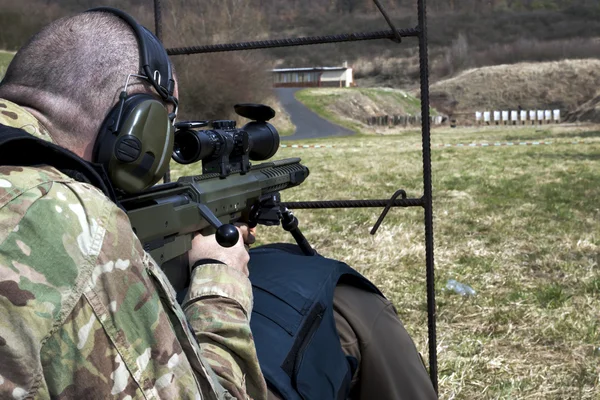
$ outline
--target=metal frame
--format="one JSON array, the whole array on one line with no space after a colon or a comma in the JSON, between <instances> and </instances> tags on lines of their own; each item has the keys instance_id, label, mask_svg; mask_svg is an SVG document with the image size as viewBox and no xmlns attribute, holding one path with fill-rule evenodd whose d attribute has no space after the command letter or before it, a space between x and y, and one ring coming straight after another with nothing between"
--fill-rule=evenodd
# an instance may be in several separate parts
<instances>
[{"instance_id":1,"label":"metal frame","mask_svg":"<svg viewBox=\"0 0 600 400\"><path fill-rule=\"evenodd\" d=\"M436 316L434 270L434 255L431 155L429 97L426 0L417 0L418 24L415 28L397 30L378 0L373 0L385 19L391 30L374 32L366 32L321 36L281 39L238 43L194 46L167 49L167 53L172 56L205 53L235 51L342 42L383 39L389 39L400 44L403 37L417 37L419 46L422 135L422 151L424 192L421 198L407 199L405 191L399 190L388 200L315 201L282 203L288 209L329 208L386 207L370 234L374 234L391 207L423 207L424 211L426 266L426 278L428 325L429 375L437 394L438 390L437 350L436 337ZM162 41L162 21L161 0L154 0L155 31L158 38ZM170 175L167 171L165 182L170 181ZM400 194L402 199L396 199Z\"/></svg>"}]
</instances>

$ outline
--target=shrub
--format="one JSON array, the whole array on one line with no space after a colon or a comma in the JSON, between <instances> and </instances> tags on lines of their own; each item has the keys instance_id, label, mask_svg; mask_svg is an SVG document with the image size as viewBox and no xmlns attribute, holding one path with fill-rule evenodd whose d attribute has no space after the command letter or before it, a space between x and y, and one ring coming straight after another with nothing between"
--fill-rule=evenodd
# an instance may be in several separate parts
<instances>
[{"instance_id":1,"label":"shrub","mask_svg":"<svg viewBox=\"0 0 600 400\"><path fill-rule=\"evenodd\" d=\"M251 51L198 54L172 57L178 75L181 105L181 119L225 119L234 117L233 105L237 103L248 102L258 103L267 101L272 95L271 73L272 61L265 52ZM251 0L188 0L183 7L171 9L172 18L164 22L175 21L172 25L165 24L165 41L167 47L232 42L260 37L265 34L262 14L258 9L251 7Z\"/></svg>"}]
</instances>

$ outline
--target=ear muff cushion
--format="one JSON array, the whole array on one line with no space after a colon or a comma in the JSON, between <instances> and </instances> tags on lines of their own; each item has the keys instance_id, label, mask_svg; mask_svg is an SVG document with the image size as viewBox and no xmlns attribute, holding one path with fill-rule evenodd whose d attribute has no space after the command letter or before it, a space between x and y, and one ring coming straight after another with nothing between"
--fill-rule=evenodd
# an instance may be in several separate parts
<instances>
[{"instance_id":1,"label":"ear muff cushion","mask_svg":"<svg viewBox=\"0 0 600 400\"><path fill-rule=\"evenodd\" d=\"M119 116L120 102L110 110L102 124L93 149L93 162L102 164L107 168L110 161L114 154L116 142L120 132L115 132L114 129ZM122 128L133 110L141 103L148 100L155 100L155 98L148 94L133 94L125 99L123 110L120 121L120 127Z\"/></svg>"},{"instance_id":2,"label":"ear muff cushion","mask_svg":"<svg viewBox=\"0 0 600 400\"><path fill-rule=\"evenodd\" d=\"M125 107L127 111L123 116L123 120L117 136L111 147L112 151L108 161L104 163L110 179L116 187L128 193L134 193L145 189L156 183L161 179L169 165L174 145L174 129L166 109L162 102L147 95L140 95L146 97L140 101L133 101ZM115 146L119 146L119 151L129 152L131 143L135 143L135 158L120 157Z\"/></svg>"}]
</instances>

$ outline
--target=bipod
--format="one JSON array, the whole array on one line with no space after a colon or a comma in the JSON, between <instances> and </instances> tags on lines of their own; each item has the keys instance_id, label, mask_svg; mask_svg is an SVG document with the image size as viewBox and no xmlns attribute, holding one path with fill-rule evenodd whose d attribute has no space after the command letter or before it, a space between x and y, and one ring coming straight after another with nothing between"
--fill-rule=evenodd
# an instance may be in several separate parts
<instances>
[{"instance_id":1,"label":"bipod","mask_svg":"<svg viewBox=\"0 0 600 400\"><path fill-rule=\"evenodd\" d=\"M282 228L287 231L291 233L300 248L305 255L309 256L313 256L317 253L310 245L305 237L300 230L298 226L298 219L294 216L292 212L285 207L281 206L281 218Z\"/></svg>"},{"instance_id":2,"label":"bipod","mask_svg":"<svg viewBox=\"0 0 600 400\"><path fill-rule=\"evenodd\" d=\"M259 224L270 226L281 224L283 229L291 234L302 251L306 256L314 256L316 253L298 227L299 223L298 220L289 209L281 204L280 197L280 193L266 196L260 199L259 203L252 210L250 216L250 226L253 227Z\"/></svg>"}]
</instances>

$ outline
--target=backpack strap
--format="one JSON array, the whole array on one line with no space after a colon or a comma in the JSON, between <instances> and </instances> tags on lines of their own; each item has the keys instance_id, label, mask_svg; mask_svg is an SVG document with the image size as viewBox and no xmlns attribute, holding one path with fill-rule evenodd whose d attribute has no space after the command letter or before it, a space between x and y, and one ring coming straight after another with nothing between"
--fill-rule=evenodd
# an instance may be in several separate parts
<instances>
[{"instance_id":1,"label":"backpack strap","mask_svg":"<svg viewBox=\"0 0 600 400\"><path fill-rule=\"evenodd\" d=\"M0 124L0 165L25 166L35 167L45 165L50 165L77 181L91 184L100 190L116 204L120 206L114 189L103 167L86 161L71 151L49 142L38 138L21 129Z\"/></svg>"}]
</instances>

